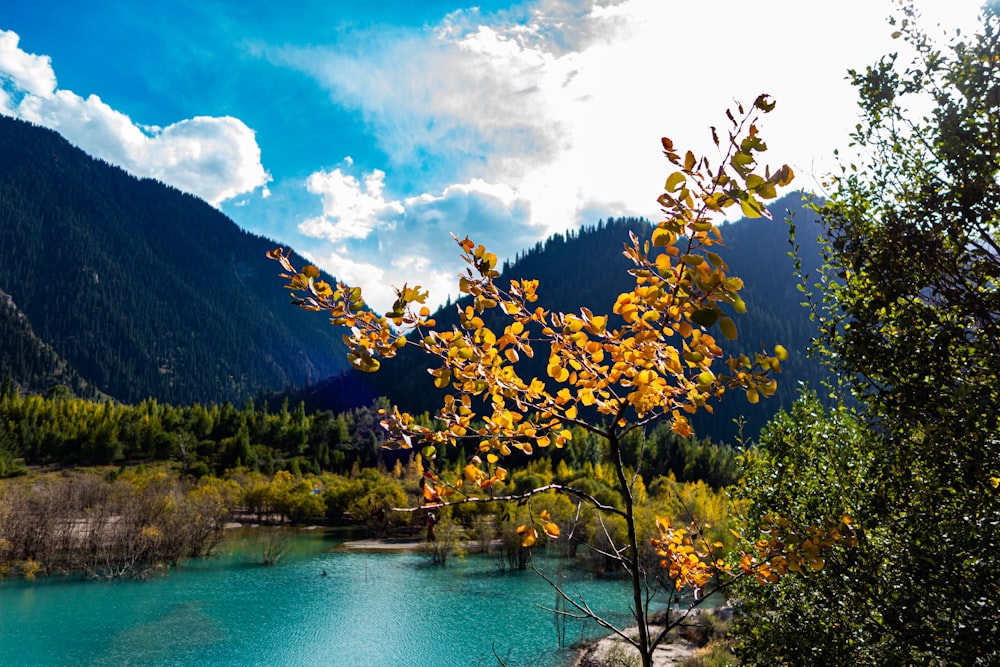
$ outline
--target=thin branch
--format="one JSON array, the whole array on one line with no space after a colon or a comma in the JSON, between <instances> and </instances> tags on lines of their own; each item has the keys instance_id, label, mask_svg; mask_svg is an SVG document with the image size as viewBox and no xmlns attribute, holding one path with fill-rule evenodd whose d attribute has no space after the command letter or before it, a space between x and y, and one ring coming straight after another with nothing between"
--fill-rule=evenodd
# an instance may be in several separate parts
<instances>
[{"instance_id":1,"label":"thin branch","mask_svg":"<svg viewBox=\"0 0 1000 667\"><path fill-rule=\"evenodd\" d=\"M536 568L532 567L535 573L553 588L559 596L583 614L585 618L591 618L601 626L622 638L634 647L638 649L639 647L637 642L623 631L601 616L590 607L582 596L578 601L566 593L562 587L558 585Z\"/></svg>"},{"instance_id":2,"label":"thin branch","mask_svg":"<svg viewBox=\"0 0 1000 667\"><path fill-rule=\"evenodd\" d=\"M612 506L603 504L591 495L573 487L561 484L553 483L518 494L511 494L502 496L480 497L468 497L458 500L426 504L414 507L405 507L401 508L391 507L390 511L402 513L411 513L473 503L513 502L526 500L537 494L552 490L557 492L575 496L590 503L599 511L614 514L625 517L625 512Z\"/></svg>"}]
</instances>

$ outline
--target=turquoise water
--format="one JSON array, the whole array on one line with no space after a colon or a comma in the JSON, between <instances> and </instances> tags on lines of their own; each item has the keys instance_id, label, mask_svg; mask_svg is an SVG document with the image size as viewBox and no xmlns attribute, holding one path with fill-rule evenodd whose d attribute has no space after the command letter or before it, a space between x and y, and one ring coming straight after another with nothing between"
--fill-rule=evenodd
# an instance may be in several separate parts
<instances>
[{"instance_id":1,"label":"turquoise water","mask_svg":"<svg viewBox=\"0 0 1000 667\"><path fill-rule=\"evenodd\" d=\"M450 561L446 566L430 566L427 557L414 553L360 553L334 549L340 542L321 531L299 533L292 551L274 568L252 564L237 543L219 558L183 564L165 576L146 581L96 582L60 579L0 582L0 665L333 665L374 667L498 665L493 649L509 667L552 667L566 663L568 652L559 650L553 614L538 607L555 605L553 589L533 572L499 572L490 557L474 556ZM596 610L611 614L628 611L628 591L621 581L597 580L568 569L566 560L539 560L540 569L554 576L561 566L566 590L581 593ZM570 620L565 633L568 641L605 634L595 624Z\"/></svg>"}]
</instances>

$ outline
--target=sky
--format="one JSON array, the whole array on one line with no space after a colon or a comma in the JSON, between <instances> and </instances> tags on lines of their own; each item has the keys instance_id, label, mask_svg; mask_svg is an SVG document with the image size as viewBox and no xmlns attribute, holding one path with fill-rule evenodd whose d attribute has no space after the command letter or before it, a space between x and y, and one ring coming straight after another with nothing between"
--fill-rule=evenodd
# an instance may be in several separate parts
<instances>
[{"instance_id":1,"label":"sky","mask_svg":"<svg viewBox=\"0 0 1000 667\"><path fill-rule=\"evenodd\" d=\"M846 70L861 69L902 45L890 38L893 0L757 0L531 0L519 3L485 0L474 5L457 0L300 0L286 4L253 0L168 0L158 3L0 0L0 113L52 128L85 151L143 177L152 177L202 198L245 228L296 250L341 280L362 286L368 304L383 312L394 300L393 287L418 284L429 290L432 305L455 296L461 260L450 235L468 236L506 260L552 235L606 218L633 215L659 220L658 198L669 170L659 139L712 156L709 126L725 127L725 110L767 92L778 104L759 126L768 147L764 162L794 167L798 188L813 189L835 168L834 149L845 149L858 114ZM928 26L973 27L980 0L926 0L917 3Z\"/></svg>"}]
</instances>

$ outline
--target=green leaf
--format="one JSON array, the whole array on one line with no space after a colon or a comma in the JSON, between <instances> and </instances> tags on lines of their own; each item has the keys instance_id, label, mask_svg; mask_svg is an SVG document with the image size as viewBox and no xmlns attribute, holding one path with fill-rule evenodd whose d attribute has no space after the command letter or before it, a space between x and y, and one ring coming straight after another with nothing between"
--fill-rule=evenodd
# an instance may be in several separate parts
<instances>
[{"instance_id":1,"label":"green leaf","mask_svg":"<svg viewBox=\"0 0 1000 667\"><path fill-rule=\"evenodd\" d=\"M727 340L735 340L738 336L736 327L734 321L728 317L722 317L719 321L720 330Z\"/></svg>"},{"instance_id":2,"label":"green leaf","mask_svg":"<svg viewBox=\"0 0 1000 667\"><path fill-rule=\"evenodd\" d=\"M705 261L703 257L699 255L687 254L680 257L680 261L687 266L692 266L692 267L701 265Z\"/></svg>"},{"instance_id":3,"label":"green leaf","mask_svg":"<svg viewBox=\"0 0 1000 667\"><path fill-rule=\"evenodd\" d=\"M770 100L770 96L766 94L761 94L756 99L754 105L756 108L766 113L772 111L775 107L775 102Z\"/></svg>"},{"instance_id":4,"label":"green leaf","mask_svg":"<svg viewBox=\"0 0 1000 667\"><path fill-rule=\"evenodd\" d=\"M718 321L720 313L715 308L704 308L691 313L690 320L699 326L707 328L712 326Z\"/></svg>"}]
</instances>

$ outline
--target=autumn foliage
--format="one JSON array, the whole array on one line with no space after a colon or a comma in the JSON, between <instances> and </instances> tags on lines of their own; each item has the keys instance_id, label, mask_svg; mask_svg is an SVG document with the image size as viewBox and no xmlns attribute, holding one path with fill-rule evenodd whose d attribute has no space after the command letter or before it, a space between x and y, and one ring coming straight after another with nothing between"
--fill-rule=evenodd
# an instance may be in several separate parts
<instances>
[{"instance_id":1,"label":"autumn foliage","mask_svg":"<svg viewBox=\"0 0 1000 667\"><path fill-rule=\"evenodd\" d=\"M435 427L422 426L408 414L388 410L383 422L398 447L420 447L428 461L439 447L471 442L478 450L465 467L462 481L449 483L428 470L424 487L424 500L431 506L486 493L509 475L503 459L516 449L529 455L538 449L565 446L575 426L606 439L625 508L600 508L625 517L629 541L616 553L634 582L637 616L642 610L632 489L635 479L622 464L619 442L631 431L665 420L679 436L691 435L689 416L736 390L752 403L773 394L786 351L779 344L753 355L726 356L722 345L738 336L734 317L747 309L740 295L743 283L715 250L722 244L725 215L736 207L747 217L769 216L764 203L793 180L788 166L772 170L757 163L766 146L758 132L757 120L775 106L764 94L749 108L727 113L729 125L723 141L714 127L711 134L720 156L713 161L679 149L666 137L661 144L671 168L659 201L665 215L647 241L631 235L624 247L635 286L619 295L608 312L552 312L536 305L540 287L537 280L517 279L501 284L495 255L468 238L455 239L467 267L459 280L458 326L439 331L425 303L427 295L420 287L403 286L391 311L382 316L367 310L359 287L323 281L317 267L294 268L285 249L276 249L268 255L281 263L294 303L304 309L327 312L333 324L349 329L344 338L353 368L372 372L406 345L417 347L436 361L430 370L434 385L445 392ZM674 528L661 519L653 543L676 586L703 588L712 577L732 570L699 541L696 528ZM524 547L534 544L541 532L557 538L559 529L543 513L518 529ZM522 376L520 360L545 354L546 377ZM644 658L653 645L640 618L639 649ZM751 554L748 570L760 569L771 554ZM500 327L487 327L486 320L504 322ZM503 318L485 317L488 311L499 312Z\"/></svg>"}]
</instances>

